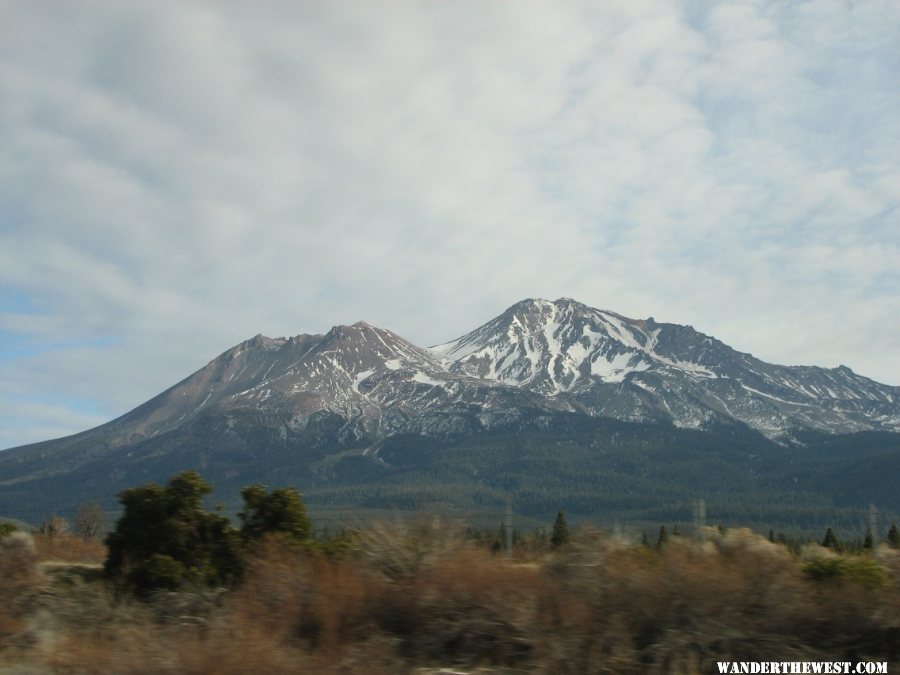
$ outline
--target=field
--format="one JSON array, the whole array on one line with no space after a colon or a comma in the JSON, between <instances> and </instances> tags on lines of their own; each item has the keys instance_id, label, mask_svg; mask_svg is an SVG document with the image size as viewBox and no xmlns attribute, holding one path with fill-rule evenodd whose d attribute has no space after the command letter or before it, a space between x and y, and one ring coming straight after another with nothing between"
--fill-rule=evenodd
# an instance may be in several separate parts
<instances>
[{"instance_id":1,"label":"field","mask_svg":"<svg viewBox=\"0 0 900 675\"><path fill-rule=\"evenodd\" d=\"M231 588L188 587L139 599L103 580L104 544L66 534L55 536L15 533L3 539L0 567L0 673L448 673L712 673L718 660L768 660L887 661L890 673L900 667L900 552L883 544L864 554L840 553L811 544L795 551L744 529L708 529L691 537L670 536L664 546L627 541L589 528L572 531L569 542L554 548L538 535L518 536L510 553L495 541L438 520L408 523L379 523L314 546L295 546L270 536L248 551L244 578Z\"/></svg>"}]
</instances>

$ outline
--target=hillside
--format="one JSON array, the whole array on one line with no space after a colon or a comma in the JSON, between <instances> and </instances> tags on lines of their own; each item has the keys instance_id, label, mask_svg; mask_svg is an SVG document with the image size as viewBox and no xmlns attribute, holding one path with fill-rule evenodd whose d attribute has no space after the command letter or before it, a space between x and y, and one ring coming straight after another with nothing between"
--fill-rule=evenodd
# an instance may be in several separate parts
<instances>
[{"instance_id":1,"label":"hillside","mask_svg":"<svg viewBox=\"0 0 900 675\"><path fill-rule=\"evenodd\" d=\"M843 367L832 369L767 364L686 326L633 319L568 300L523 300L482 326L450 342L430 348L420 348L392 332L361 322L319 334L280 338L254 337L223 353L188 378L114 421L73 436L0 452L0 514L35 521L54 511L70 511L81 502L100 498L112 508L116 491L144 480L160 480L187 467L201 470L221 486L230 504L238 487L254 481L296 485L306 492L314 509L448 508L493 511L511 500L520 513L545 514L562 504L579 514L651 520L661 510L673 515L697 497L721 500L721 513L755 521L752 510L763 505L801 520L818 517L830 509L865 509L872 500L882 508L900 510L890 479L900 460L900 388L874 382Z\"/></svg>"}]
</instances>

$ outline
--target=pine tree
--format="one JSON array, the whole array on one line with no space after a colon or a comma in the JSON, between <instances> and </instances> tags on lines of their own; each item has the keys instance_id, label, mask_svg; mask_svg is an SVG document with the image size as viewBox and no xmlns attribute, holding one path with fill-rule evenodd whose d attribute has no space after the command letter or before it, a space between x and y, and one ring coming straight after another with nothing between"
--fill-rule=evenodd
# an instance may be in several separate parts
<instances>
[{"instance_id":1,"label":"pine tree","mask_svg":"<svg viewBox=\"0 0 900 675\"><path fill-rule=\"evenodd\" d=\"M863 544L863 549L870 549L870 550L874 548L874 540L872 532L870 528L867 528Z\"/></svg>"},{"instance_id":2,"label":"pine tree","mask_svg":"<svg viewBox=\"0 0 900 675\"><path fill-rule=\"evenodd\" d=\"M268 493L265 485L256 484L244 488L241 492L246 508L238 515L242 523L241 534L245 540L259 539L265 534L274 533L296 542L301 542L311 537L312 527L306 513L305 504L295 488L277 488Z\"/></svg>"},{"instance_id":3,"label":"pine tree","mask_svg":"<svg viewBox=\"0 0 900 675\"><path fill-rule=\"evenodd\" d=\"M659 533L656 548L661 550L668 542L668 535L665 525L661 525Z\"/></svg>"},{"instance_id":4,"label":"pine tree","mask_svg":"<svg viewBox=\"0 0 900 675\"><path fill-rule=\"evenodd\" d=\"M650 547L648 538L646 532L644 532L646 531L642 532L642 542L641 542L643 546L648 548Z\"/></svg>"},{"instance_id":5,"label":"pine tree","mask_svg":"<svg viewBox=\"0 0 900 675\"><path fill-rule=\"evenodd\" d=\"M673 530L672 535L675 536L680 536L680 530L678 525L677 524L673 526Z\"/></svg>"},{"instance_id":6,"label":"pine tree","mask_svg":"<svg viewBox=\"0 0 900 675\"><path fill-rule=\"evenodd\" d=\"M505 545L506 539L506 528L504 523L501 523L498 533L495 538L492 544L491 549L493 553L499 553L503 551Z\"/></svg>"},{"instance_id":7,"label":"pine tree","mask_svg":"<svg viewBox=\"0 0 900 675\"><path fill-rule=\"evenodd\" d=\"M554 523L550 542L553 547L557 548L565 544L569 541L569 532L564 513L560 510L557 515L556 519Z\"/></svg>"},{"instance_id":8,"label":"pine tree","mask_svg":"<svg viewBox=\"0 0 900 675\"><path fill-rule=\"evenodd\" d=\"M900 548L900 531L895 523L893 523L888 533L887 539L889 544L892 548Z\"/></svg>"},{"instance_id":9,"label":"pine tree","mask_svg":"<svg viewBox=\"0 0 900 675\"><path fill-rule=\"evenodd\" d=\"M773 543L775 543L775 539L774 530L770 528L768 536L768 540Z\"/></svg>"},{"instance_id":10,"label":"pine tree","mask_svg":"<svg viewBox=\"0 0 900 675\"><path fill-rule=\"evenodd\" d=\"M831 527L828 527L824 538L821 545L824 547L835 549L839 548L839 544L836 536Z\"/></svg>"}]
</instances>

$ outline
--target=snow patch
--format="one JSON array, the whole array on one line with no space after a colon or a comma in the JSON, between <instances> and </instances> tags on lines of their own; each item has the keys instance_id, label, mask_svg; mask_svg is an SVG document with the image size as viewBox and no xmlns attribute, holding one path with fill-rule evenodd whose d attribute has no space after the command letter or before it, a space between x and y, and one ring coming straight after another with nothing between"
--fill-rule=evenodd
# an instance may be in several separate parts
<instances>
[{"instance_id":1,"label":"snow patch","mask_svg":"<svg viewBox=\"0 0 900 675\"><path fill-rule=\"evenodd\" d=\"M711 378L719 378L716 373L696 363L677 360L673 359L654 353L653 357L666 365L688 373L694 375Z\"/></svg>"},{"instance_id":2,"label":"snow patch","mask_svg":"<svg viewBox=\"0 0 900 675\"><path fill-rule=\"evenodd\" d=\"M604 322L608 324L616 335L618 340L627 346L637 350L644 351L643 346L635 339L628 326L622 321L614 315L603 312L597 312L596 316L600 317Z\"/></svg>"},{"instance_id":3,"label":"snow patch","mask_svg":"<svg viewBox=\"0 0 900 675\"><path fill-rule=\"evenodd\" d=\"M374 373L376 369L368 369L357 374L354 379L352 386L354 391L359 392L359 385Z\"/></svg>"},{"instance_id":4,"label":"snow patch","mask_svg":"<svg viewBox=\"0 0 900 675\"><path fill-rule=\"evenodd\" d=\"M811 407L817 407L811 404L797 402L795 401L790 401L761 391L748 386L744 383L740 383L742 388L752 393L774 400L791 405Z\"/></svg>"},{"instance_id":5,"label":"snow patch","mask_svg":"<svg viewBox=\"0 0 900 675\"><path fill-rule=\"evenodd\" d=\"M195 410L195 412L200 410L208 401L210 399L214 392L211 390L203 401Z\"/></svg>"},{"instance_id":6,"label":"snow patch","mask_svg":"<svg viewBox=\"0 0 900 675\"><path fill-rule=\"evenodd\" d=\"M616 355L609 359L604 358L600 355L591 362L591 374L608 383L622 382L629 373L647 371L652 365L633 352L625 352Z\"/></svg>"},{"instance_id":7,"label":"snow patch","mask_svg":"<svg viewBox=\"0 0 900 675\"><path fill-rule=\"evenodd\" d=\"M425 373L421 371L416 371L412 379L416 382L432 386L442 386L444 383L431 377Z\"/></svg>"}]
</instances>

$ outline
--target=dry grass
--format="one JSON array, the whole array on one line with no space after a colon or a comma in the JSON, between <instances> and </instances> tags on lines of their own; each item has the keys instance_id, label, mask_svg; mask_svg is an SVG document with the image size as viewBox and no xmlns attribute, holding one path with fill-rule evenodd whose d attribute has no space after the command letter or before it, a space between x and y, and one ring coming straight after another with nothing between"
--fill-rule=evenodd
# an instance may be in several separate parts
<instances>
[{"instance_id":1,"label":"dry grass","mask_svg":"<svg viewBox=\"0 0 900 675\"><path fill-rule=\"evenodd\" d=\"M106 556L106 547L101 540L93 539L86 539L76 536L67 534L52 536L45 534L34 534L34 539L37 555L41 561L56 561L76 563L102 564Z\"/></svg>"},{"instance_id":2,"label":"dry grass","mask_svg":"<svg viewBox=\"0 0 900 675\"><path fill-rule=\"evenodd\" d=\"M24 629L24 618L30 598L41 588L42 577L37 567L37 557L33 538L26 533L16 532L0 539L0 650L8 648L15 637Z\"/></svg>"},{"instance_id":3,"label":"dry grass","mask_svg":"<svg viewBox=\"0 0 900 675\"><path fill-rule=\"evenodd\" d=\"M831 577L810 577L808 561L743 530L711 535L704 545L675 538L663 552L623 544L595 533L582 533L565 551L512 560L478 548L442 524L411 527L381 526L358 538L352 551L338 558L312 554L269 540L259 546L241 586L222 595L197 590L159 596L148 604L113 598L100 583L77 585L53 597L57 624L52 641L19 656L45 672L74 673L372 673L415 673L424 668L453 667L465 672L604 673L715 673L714 660L887 660L891 671L900 665L900 556L882 550L875 559L847 558L845 564L826 566ZM21 584L5 592L13 599L34 593L34 556L1 562L20 574Z\"/></svg>"}]
</instances>

